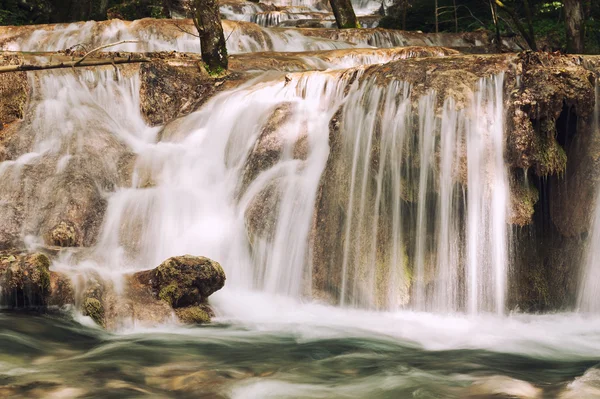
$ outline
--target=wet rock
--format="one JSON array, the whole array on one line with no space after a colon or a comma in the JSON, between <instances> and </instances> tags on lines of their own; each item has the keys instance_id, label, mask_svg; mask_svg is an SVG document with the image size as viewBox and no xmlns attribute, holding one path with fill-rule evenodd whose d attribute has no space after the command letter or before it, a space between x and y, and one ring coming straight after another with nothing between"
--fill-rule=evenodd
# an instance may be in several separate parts
<instances>
[{"instance_id":1,"label":"wet rock","mask_svg":"<svg viewBox=\"0 0 600 399\"><path fill-rule=\"evenodd\" d=\"M214 315L211 309L206 305L199 305L195 306L191 306L182 308L175 309L175 312L180 321L187 324L203 324L207 323L211 321L211 317Z\"/></svg>"},{"instance_id":2,"label":"wet rock","mask_svg":"<svg viewBox=\"0 0 600 399\"><path fill-rule=\"evenodd\" d=\"M0 286L2 294L1 299L1 305L11 308L32 308L61 307L73 303L73 288L70 280L65 276L49 270L50 262L47 256L39 253L33 254L23 254L6 252L0 254Z\"/></svg>"},{"instance_id":3,"label":"wet rock","mask_svg":"<svg viewBox=\"0 0 600 399\"><path fill-rule=\"evenodd\" d=\"M519 179L513 177L511 180L510 191L511 189L511 201L509 213L509 223L518 226L525 226L531 224L535 210L535 205L539 199L539 195L538 191L533 184L529 184Z\"/></svg>"},{"instance_id":4,"label":"wet rock","mask_svg":"<svg viewBox=\"0 0 600 399\"><path fill-rule=\"evenodd\" d=\"M0 105L0 162L4 161L10 157L9 142L13 140L19 124L24 117L29 97L29 84L26 72L20 72L16 73L8 73L0 74ZM22 59L15 55L0 55L0 65L16 65L22 63Z\"/></svg>"},{"instance_id":5,"label":"wet rock","mask_svg":"<svg viewBox=\"0 0 600 399\"><path fill-rule=\"evenodd\" d=\"M305 160L308 156L309 148L307 126L301 126L299 132L297 127L288 125L295 111L294 104L288 103L283 103L273 110L271 115L265 124L246 162L244 173L242 191L262 172L269 169L284 157L294 159Z\"/></svg>"},{"instance_id":6,"label":"wet rock","mask_svg":"<svg viewBox=\"0 0 600 399\"><path fill-rule=\"evenodd\" d=\"M279 214L279 208L283 183L282 179L276 179L271 182L257 194L252 198L245 212L245 221L248 234L251 244L258 238L265 238L268 240L272 239L277 225L277 218Z\"/></svg>"},{"instance_id":7,"label":"wet rock","mask_svg":"<svg viewBox=\"0 0 600 399\"><path fill-rule=\"evenodd\" d=\"M592 398L596 398L600 397L600 370L596 368L590 368L581 376L576 378L570 383L566 387L558 396L558 399L569 399Z\"/></svg>"},{"instance_id":8,"label":"wet rock","mask_svg":"<svg viewBox=\"0 0 600 399\"><path fill-rule=\"evenodd\" d=\"M3 98L0 102L0 124L4 126L24 117L26 107L29 95L29 85L26 72L15 72L0 74L0 98ZM0 55L0 65L20 65L23 61L18 55ZM0 131L0 147L2 143L2 134Z\"/></svg>"},{"instance_id":9,"label":"wet rock","mask_svg":"<svg viewBox=\"0 0 600 399\"><path fill-rule=\"evenodd\" d=\"M190 113L202 104L219 89L214 85L215 81L203 69L202 64L198 61L193 65L181 65L175 66L163 61L158 60L151 63L143 64L140 69L140 77L141 81L140 92L141 112L150 125L159 125L164 124L176 118Z\"/></svg>"},{"instance_id":10,"label":"wet rock","mask_svg":"<svg viewBox=\"0 0 600 399\"><path fill-rule=\"evenodd\" d=\"M558 121L565 108L576 110L574 117L589 117L593 111L594 96L593 73L583 67L577 58L545 53L536 53L526 52L518 55L513 62L515 72L519 78L511 93L509 110L507 147L508 161L511 165L524 169L532 168L538 176L558 175L565 171L567 164L567 157L564 146L559 143Z\"/></svg>"},{"instance_id":11,"label":"wet rock","mask_svg":"<svg viewBox=\"0 0 600 399\"><path fill-rule=\"evenodd\" d=\"M153 270L136 273L135 277L143 284L148 284L153 290L156 296L170 305L174 308L180 308L202 304L210 295L223 287L225 282L225 274L220 264L207 258L187 255L169 258Z\"/></svg>"},{"instance_id":12,"label":"wet rock","mask_svg":"<svg viewBox=\"0 0 600 399\"><path fill-rule=\"evenodd\" d=\"M83 314L89 317L100 326L105 327L105 312L103 304L96 298L89 297L84 300L83 307Z\"/></svg>"},{"instance_id":13,"label":"wet rock","mask_svg":"<svg viewBox=\"0 0 600 399\"><path fill-rule=\"evenodd\" d=\"M75 304L75 290L71 278L65 274L52 271L50 271L50 294L48 298L47 305L51 307L61 307L73 305Z\"/></svg>"},{"instance_id":14,"label":"wet rock","mask_svg":"<svg viewBox=\"0 0 600 399\"><path fill-rule=\"evenodd\" d=\"M97 324L103 327L106 327L106 311L105 307L106 303L106 291L110 288L106 282L96 273L93 273L87 277L84 283L84 290L81 302L81 310L84 316L88 316Z\"/></svg>"},{"instance_id":15,"label":"wet rock","mask_svg":"<svg viewBox=\"0 0 600 399\"><path fill-rule=\"evenodd\" d=\"M553 222L560 234L566 237L578 237L590 231L595 203L600 179L600 136L596 130L593 121L587 121L583 118L579 118L569 111L566 118L562 118L558 124L561 129L568 129L569 138L564 143L567 160L565 173L550 177L549 191L550 195L550 214ZM561 126L564 122L568 126Z\"/></svg>"},{"instance_id":16,"label":"wet rock","mask_svg":"<svg viewBox=\"0 0 600 399\"><path fill-rule=\"evenodd\" d=\"M48 232L48 236L45 241L50 245L61 247L76 247L80 241L78 237L79 233L77 232L75 227L72 223L61 221L58 225L53 228Z\"/></svg>"}]
</instances>

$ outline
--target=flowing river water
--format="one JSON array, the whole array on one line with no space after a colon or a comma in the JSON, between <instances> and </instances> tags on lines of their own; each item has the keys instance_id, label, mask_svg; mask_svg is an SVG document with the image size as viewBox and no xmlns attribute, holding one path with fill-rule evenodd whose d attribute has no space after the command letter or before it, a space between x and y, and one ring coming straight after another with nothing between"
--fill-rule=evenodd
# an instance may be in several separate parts
<instances>
[{"instance_id":1,"label":"flowing river water","mask_svg":"<svg viewBox=\"0 0 600 399\"><path fill-rule=\"evenodd\" d=\"M40 314L0 313L0 396L52 398L97 397L258 398L600 398L600 318L592 312L526 315L505 308L512 233L507 223L509 184L503 158L504 108L504 73L481 79L460 110L451 96L437 109L434 90L420 98L416 107L411 106L410 85L399 82L382 87L372 78L361 79L366 65L388 62L396 55L383 52L363 57L343 57L317 62L324 71L259 73L247 83L214 96L197 111L165 127L148 127L139 110L140 75L101 68L95 71L29 73L32 96L22 134L31 142L27 154L0 164L3 189L0 195L1 213L17 203L24 181L41 180L27 190L51 195L35 197L24 205L29 217L20 230L31 250L41 244L34 232L73 174L73 165L84 165L109 201L95 246L84 253L64 251L51 267L76 276L93 270L118 283L123 273L153 267L170 256L192 253L219 260L227 273L227 286L209 298L216 315L210 325L187 328L176 323L152 326L125 321L114 331L103 331L77 312ZM196 39L142 21L130 24L112 21L32 30L14 38L1 38L5 50L59 50L84 41L100 44L123 39L144 39L143 43L123 45L122 50L166 50L197 51ZM351 42L335 37L309 37L293 29L245 28L226 21L232 52L267 50L290 51L400 45L406 40L400 33L379 32ZM314 255L315 208L334 209L320 216L320 224L338 223L335 236L326 236L325 260ZM132 182L120 184L115 165L125 151L135 155ZM269 166L257 171L252 159L263 148L281 153ZM594 286L588 284L582 294L582 308L593 311ZM332 120L337 120L341 143L332 149L329 137ZM321 185L329 170L339 171L324 198ZM263 205L274 210L259 214L261 232L249 216ZM277 202L269 204L269 189L276 191ZM326 295L314 286L336 287ZM273 114L285 114L273 127ZM408 252L415 263L411 269L407 264Z\"/></svg>"}]
</instances>

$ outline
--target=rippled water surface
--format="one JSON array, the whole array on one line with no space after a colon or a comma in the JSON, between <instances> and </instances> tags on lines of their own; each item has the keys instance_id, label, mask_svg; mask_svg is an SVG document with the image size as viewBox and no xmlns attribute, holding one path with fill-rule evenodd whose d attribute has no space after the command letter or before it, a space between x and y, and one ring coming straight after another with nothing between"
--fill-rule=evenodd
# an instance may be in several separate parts
<instances>
[{"instance_id":1,"label":"rippled water surface","mask_svg":"<svg viewBox=\"0 0 600 399\"><path fill-rule=\"evenodd\" d=\"M165 326L151 329L136 328L110 333L88 326L87 320L67 315L0 314L0 397L72 398L77 397L128 398L132 397L215 398L407 398L600 398L600 372L595 368L600 359L600 320L574 315L483 317L442 316L420 313L377 313L339 309L313 304L297 304L284 299L247 297L239 299L249 308L237 307L238 315L218 317L212 325L198 327ZM260 310L260 317L247 311L253 306ZM216 309L227 309L228 303L221 300Z\"/></svg>"}]
</instances>

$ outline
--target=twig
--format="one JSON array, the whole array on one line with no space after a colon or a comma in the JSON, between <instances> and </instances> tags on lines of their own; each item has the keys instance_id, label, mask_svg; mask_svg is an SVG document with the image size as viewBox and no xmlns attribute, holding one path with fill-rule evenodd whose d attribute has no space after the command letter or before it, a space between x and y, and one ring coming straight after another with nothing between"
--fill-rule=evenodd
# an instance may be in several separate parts
<instances>
[{"instance_id":1,"label":"twig","mask_svg":"<svg viewBox=\"0 0 600 399\"><path fill-rule=\"evenodd\" d=\"M103 45L92 50L85 54L82 58L75 62L76 63L72 66L77 66L83 62L88 56L103 49L116 46L121 44L130 43L137 43L140 41L136 40L125 40L119 42Z\"/></svg>"},{"instance_id":2,"label":"twig","mask_svg":"<svg viewBox=\"0 0 600 399\"><path fill-rule=\"evenodd\" d=\"M191 35L195 37L199 38L200 36L189 31L181 27L179 24L176 23L174 24L177 29L183 32Z\"/></svg>"}]
</instances>

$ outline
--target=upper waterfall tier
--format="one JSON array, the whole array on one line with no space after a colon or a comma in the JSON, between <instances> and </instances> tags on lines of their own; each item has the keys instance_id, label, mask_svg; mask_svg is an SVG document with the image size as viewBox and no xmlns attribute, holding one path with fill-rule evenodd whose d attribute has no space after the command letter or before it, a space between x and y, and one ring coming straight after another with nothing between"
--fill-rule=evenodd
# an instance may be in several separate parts
<instances>
[{"instance_id":1,"label":"upper waterfall tier","mask_svg":"<svg viewBox=\"0 0 600 399\"><path fill-rule=\"evenodd\" d=\"M199 40L193 33L195 28L191 20L164 20L145 19L131 22L117 20L66 24L11 27L0 27L0 49L11 51L60 51L76 46L83 46L89 48L125 40L136 40L136 43L128 43L109 48L113 51L166 51L199 52ZM490 45L490 39L484 31L465 34L431 34L375 29L347 29L342 31L334 29L300 29L264 28L252 23L245 22L223 21L228 49L231 54L266 51L286 51L291 52L353 48L413 46L440 46L464 49L476 52L485 52Z\"/></svg>"},{"instance_id":2,"label":"upper waterfall tier","mask_svg":"<svg viewBox=\"0 0 600 399\"><path fill-rule=\"evenodd\" d=\"M285 1L270 1L255 3L245 0L222 0L220 8L222 18L228 20L253 22L266 27L276 27L291 24L299 24L316 27L334 28L336 23L329 1L307 1L303 0ZM362 28L373 28L378 26L381 15L372 15L383 6L380 2L369 0L361 0L354 3L356 13Z\"/></svg>"}]
</instances>

